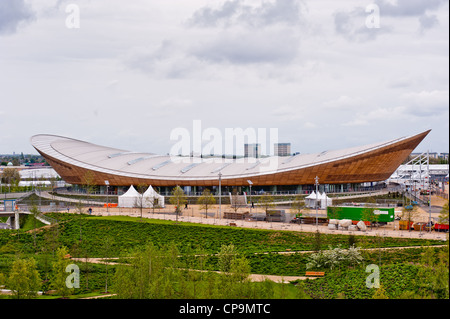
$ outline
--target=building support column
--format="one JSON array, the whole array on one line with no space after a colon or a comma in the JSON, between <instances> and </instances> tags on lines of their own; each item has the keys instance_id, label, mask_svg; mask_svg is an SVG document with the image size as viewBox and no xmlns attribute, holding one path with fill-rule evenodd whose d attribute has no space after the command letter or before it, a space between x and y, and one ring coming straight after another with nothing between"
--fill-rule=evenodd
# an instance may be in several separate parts
<instances>
[{"instance_id":1,"label":"building support column","mask_svg":"<svg viewBox=\"0 0 450 319\"><path fill-rule=\"evenodd\" d=\"M20 227L19 218L19 214L17 211L15 214L14 220L15 218L15 229L19 229Z\"/></svg>"}]
</instances>

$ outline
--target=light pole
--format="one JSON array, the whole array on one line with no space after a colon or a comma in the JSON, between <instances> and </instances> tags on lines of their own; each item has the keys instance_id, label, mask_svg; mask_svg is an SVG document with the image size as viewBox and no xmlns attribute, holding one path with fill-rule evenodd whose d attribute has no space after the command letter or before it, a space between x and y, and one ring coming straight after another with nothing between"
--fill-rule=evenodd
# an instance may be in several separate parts
<instances>
[{"instance_id":1,"label":"light pole","mask_svg":"<svg viewBox=\"0 0 450 319\"><path fill-rule=\"evenodd\" d=\"M428 203L429 207L429 223L428 221L429 228L429 232L431 235L431 183L429 167L429 150L427 150L427 171L428 191L429 199Z\"/></svg>"},{"instance_id":2,"label":"light pole","mask_svg":"<svg viewBox=\"0 0 450 319\"><path fill-rule=\"evenodd\" d=\"M107 204L106 202L107 209L108 214L109 212L109 181L107 180L105 180L105 182L107 193Z\"/></svg>"},{"instance_id":3,"label":"light pole","mask_svg":"<svg viewBox=\"0 0 450 319\"><path fill-rule=\"evenodd\" d=\"M317 204L318 200L318 185L319 185L318 181L319 179L317 175L315 178L316 194L316 205L315 203L316 209L316 227L318 227L318 208Z\"/></svg>"},{"instance_id":4,"label":"light pole","mask_svg":"<svg viewBox=\"0 0 450 319\"><path fill-rule=\"evenodd\" d=\"M221 215L222 217L221 212L221 178L222 174L220 171L218 175L219 177L219 216L220 220L222 218Z\"/></svg>"},{"instance_id":5,"label":"light pole","mask_svg":"<svg viewBox=\"0 0 450 319\"><path fill-rule=\"evenodd\" d=\"M251 193L251 189L253 182L251 180L247 180L248 184L249 184L250 192L250 206L251 204L250 209L250 213L253 211L251 211L253 203L252 202L251 198L252 194Z\"/></svg>"}]
</instances>

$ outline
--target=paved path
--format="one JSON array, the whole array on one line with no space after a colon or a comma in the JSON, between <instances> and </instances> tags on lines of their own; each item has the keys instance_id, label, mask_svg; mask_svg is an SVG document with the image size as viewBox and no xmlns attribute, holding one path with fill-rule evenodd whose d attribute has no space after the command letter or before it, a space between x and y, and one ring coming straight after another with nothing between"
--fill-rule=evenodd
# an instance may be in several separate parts
<instances>
[{"instance_id":1,"label":"paved path","mask_svg":"<svg viewBox=\"0 0 450 319\"><path fill-rule=\"evenodd\" d=\"M254 282L259 282L264 281L267 279L273 281L277 283L289 283L290 281L311 279L315 279L318 277L302 276L279 276L275 275L255 274L250 274L249 279ZM121 263L106 261L104 260L116 260L120 259L116 257L112 258L76 258L72 257L71 260L83 262L87 262L91 263L113 265L120 265ZM307 253L312 253L315 251L282 251L280 252L270 252L273 253L284 254ZM412 246L407 247L386 247L380 249L384 250L399 249L412 249L418 247ZM378 250L381 248L366 248L360 250ZM208 272L208 270L203 270L189 269L192 271L204 272ZM440 245L438 246L432 246L435 247L444 247L447 245ZM269 254L267 253L254 253L257 254ZM218 271L214 271L212 272L222 273ZM121 265L127 265L126 263Z\"/></svg>"},{"instance_id":2,"label":"paved path","mask_svg":"<svg viewBox=\"0 0 450 319\"><path fill-rule=\"evenodd\" d=\"M254 282L266 281L264 280L268 279L277 283L289 283L290 281L301 280L312 279L316 279L316 277L296 276L282 276L270 275L254 274L250 274L248 278ZM105 261L105 259L110 260L115 259L119 259L117 258L74 258L74 257L70 260L82 262L86 262L100 264L115 265L119 265L120 263ZM207 272L209 270L202 270L190 269L190 271ZM210 272L222 273L218 271L212 271ZM125 265L127 264L122 264Z\"/></svg>"},{"instance_id":3,"label":"paved path","mask_svg":"<svg viewBox=\"0 0 450 319\"><path fill-rule=\"evenodd\" d=\"M369 228L365 231L331 230L326 226L321 225L317 226L309 224L297 224L274 222L221 219L210 217L206 218L195 216L188 216L189 212L183 216L179 216L178 221L183 222L187 222L203 224L229 226L233 222L238 227L256 229L281 230L309 232L316 232L317 230L321 233L328 234L360 235L402 238L414 238L436 240L446 240L448 234L432 231L433 232L419 231L412 231L398 230L398 220L388 225L371 229ZM108 213L105 208L95 208L93 214L100 216L123 216L140 217L141 215L137 209L109 208ZM176 221L176 217L174 213L161 212L157 213L148 212L145 210L141 217L145 218Z\"/></svg>"}]
</instances>

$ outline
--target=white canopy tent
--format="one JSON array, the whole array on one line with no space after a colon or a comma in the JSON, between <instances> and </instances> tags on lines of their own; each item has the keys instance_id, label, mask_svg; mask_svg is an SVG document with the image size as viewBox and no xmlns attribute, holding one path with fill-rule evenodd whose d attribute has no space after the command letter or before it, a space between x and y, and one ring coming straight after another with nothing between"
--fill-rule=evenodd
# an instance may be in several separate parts
<instances>
[{"instance_id":1,"label":"white canopy tent","mask_svg":"<svg viewBox=\"0 0 450 319\"><path fill-rule=\"evenodd\" d=\"M319 193L319 197L320 207L322 209L326 209L327 207L332 205L332 199L327 196L325 192L321 194L320 195L320 191Z\"/></svg>"},{"instance_id":2,"label":"white canopy tent","mask_svg":"<svg viewBox=\"0 0 450 319\"><path fill-rule=\"evenodd\" d=\"M316 198L316 194L313 190L312 193L306 197L305 198L305 206L311 208L315 208Z\"/></svg>"},{"instance_id":3,"label":"white canopy tent","mask_svg":"<svg viewBox=\"0 0 450 319\"><path fill-rule=\"evenodd\" d=\"M136 200L140 198L141 195L137 192L135 188L131 185L127 192L126 192L122 195L118 197L118 206L121 207L135 207L136 205Z\"/></svg>"},{"instance_id":4,"label":"white canopy tent","mask_svg":"<svg viewBox=\"0 0 450 319\"><path fill-rule=\"evenodd\" d=\"M143 195L144 201L144 207L152 207L154 206L165 207L164 196L163 196L159 194L153 189L151 185L150 185Z\"/></svg>"},{"instance_id":5,"label":"white canopy tent","mask_svg":"<svg viewBox=\"0 0 450 319\"><path fill-rule=\"evenodd\" d=\"M313 191L310 195L305 198L305 206L311 208L315 208L316 206L316 200L321 210L322 209L326 209L326 207L332 205L332 199L327 196L325 192L323 193L318 192L317 194Z\"/></svg>"},{"instance_id":6,"label":"white canopy tent","mask_svg":"<svg viewBox=\"0 0 450 319\"><path fill-rule=\"evenodd\" d=\"M119 207L140 207L142 202L142 207L149 208L153 207L154 202L158 207L164 207L165 203L164 202L164 196L158 194L150 185L148 188L142 195L131 185L127 192L122 195L118 197Z\"/></svg>"}]
</instances>

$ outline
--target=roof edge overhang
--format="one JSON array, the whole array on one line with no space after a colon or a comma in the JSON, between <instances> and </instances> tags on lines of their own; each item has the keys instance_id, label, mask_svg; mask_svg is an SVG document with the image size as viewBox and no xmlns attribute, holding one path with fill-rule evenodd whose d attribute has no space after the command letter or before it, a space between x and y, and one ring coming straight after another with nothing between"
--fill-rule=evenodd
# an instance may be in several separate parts
<instances>
[{"instance_id":1,"label":"roof edge overhang","mask_svg":"<svg viewBox=\"0 0 450 319\"><path fill-rule=\"evenodd\" d=\"M32 145L43 157L49 157L73 166L103 174L140 179L168 181L197 181L201 180L208 181L216 181L218 176L172 176L139 174L112 169L105 167L101 167L88 163L81 162L75 158L67 156L55 149L51 145L51 140L62 139L84 143L91 145L98 145L79 140L56 135L44 134L39 134L29 138ZM428 130L412 136L399 138L382 143L379 143L373 147L362 148L362 150L346 154L342 156L322 161L317 161L302 165L294 166L296 167L270 169L256 173L222 175L222 180L233 179L246 179L254 177L261 177L275 174L288 173L294 171L307 169L316 166L324 165L330 163L359 157L374 151L392 147L409 140L416 141L413 143L414 148L410 149L408 155L412 152L417 145L428 135L431 130ZM275 156L267 158L267 160L276 162L281 159ZM126 152L128 151L112 148L110 148L112 152L117 151ZM226 159L227 161L233 163L235 160Z\"/></svg>"}]
</instances>

